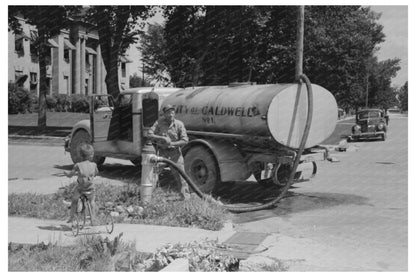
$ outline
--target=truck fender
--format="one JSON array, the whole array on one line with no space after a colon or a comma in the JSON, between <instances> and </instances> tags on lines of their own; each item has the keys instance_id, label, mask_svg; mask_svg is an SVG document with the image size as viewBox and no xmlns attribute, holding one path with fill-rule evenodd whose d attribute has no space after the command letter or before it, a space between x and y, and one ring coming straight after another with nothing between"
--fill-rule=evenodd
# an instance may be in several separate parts
<instances>
[{"instance_id":1,"label":"truck fender","mask_svg":"<svg viewBox=\"0 0 416 277\"><path fill-rule=\"evenodd\" d=\"M219 168L220 178L221 182L246 180L251 174L247 164L244 159L242 155L235 145L229 142L223 141L210 140L200 139L196 139L188 143L182 150L185 157L187 151L193 147L202 145L210 150L213 154L216 159Z\"/></svg>"},{"instance_id":2,"label":"truck fender","mask_svg":"<svg viewBox=\"0 0 416 277\"><path fill-rule=\"evenodd\" d=\"M78 122L77 122L72 129L70 138L71 137L72 138L75 133L80 130L82 130L87 131L90 136L91 136L90 120L82 120Z\"/></svg>"}]
</instances>

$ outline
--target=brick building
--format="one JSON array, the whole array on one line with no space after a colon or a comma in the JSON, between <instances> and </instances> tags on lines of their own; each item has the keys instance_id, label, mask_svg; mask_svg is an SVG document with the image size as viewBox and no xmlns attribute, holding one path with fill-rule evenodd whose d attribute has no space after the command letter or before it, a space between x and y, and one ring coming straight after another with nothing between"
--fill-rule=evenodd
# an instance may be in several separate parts
<instances>
[{"instance_id":1,"label":"brick building","mask_svg":"<svg viewBox=\"0 0 416 277\"><path fill-rule=\"evenodd\" d=\"M69 29L61 30L60 34L49 40L50 54L47 58L47 74L49 85L50 93L73 94L82 94L86 95L107 93L105 81L106 71L101 56L100 46L98 40L98 32L90 27L91 26L79 21L74 21ZM27 78L22 85L29 90L34 92L39 93L39 68L38 57L32 46L33 40L38 35L35 27L25 23L23 19L19 19L23 30L22 34L14 34L11 30L8 34L8 80L14 82L22 76L26 75ZM129 87L129 75L127 63L131 62L126 56L120 56L119 61L119 84L121 89L125 89Z\"/></svg>"}]
</instances>

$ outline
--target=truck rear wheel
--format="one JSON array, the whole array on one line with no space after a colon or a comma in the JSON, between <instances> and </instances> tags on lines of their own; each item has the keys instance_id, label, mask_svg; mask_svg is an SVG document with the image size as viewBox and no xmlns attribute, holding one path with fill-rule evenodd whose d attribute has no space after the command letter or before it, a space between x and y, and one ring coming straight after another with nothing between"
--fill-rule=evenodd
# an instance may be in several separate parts
<instances>
[{"instance_id":1,"label":"truck rear wheel","mask_svg":"<svg viewBox=\"0 0 416 277\"><path fill-rule=\"evenodd\" d=\"M184 163L185 171L193 181L203 193L210 194L219 180L219 172L216 160L212 153L202 146L197 146L191 148L186 154L184 158Z\"/></svg>"},{"instance_id":2,"label":"truck rear wheel","mask_svg":"<svg viewBox=\"0 0 416 277\"><path fill-rule=\"evenodd\" d=\"M74 163L77 163L82 161L82 157L80 151L80 147L81 143L86 143L91 144L91 138L87 131L82 130L78 130L74 135L71 140L70 151L71 158ZM93 161L98 165L102 165L105 161L105 157L98 156L94 155Z\"/></svg>"}]
</instances>

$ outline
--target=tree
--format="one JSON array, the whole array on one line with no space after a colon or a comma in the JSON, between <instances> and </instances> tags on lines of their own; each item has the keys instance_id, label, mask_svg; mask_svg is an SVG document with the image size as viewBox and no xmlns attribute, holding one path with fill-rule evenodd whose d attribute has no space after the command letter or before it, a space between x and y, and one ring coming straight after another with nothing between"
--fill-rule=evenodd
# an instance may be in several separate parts
<instances>
[{"instance_id":1,"label":"tree","mask_svg":"<svg viewBox=\"0 0 416 277\"><path fill-rule=\"evenodd\" d=\"M8 15L8 21L9 29L16 33L21 33L22 29L17 16L22 17L27 23L36 27L37 29L37 35L36 39L33 43L38 50L39 62L39 86L40 84L39 99L38 128L44 129L46 126L46 96L49 90L46 74L46 58L48 51L50 51L48 40L49 39L57 35L70 24L70 16L77 12L79 8L76 6L9 6Z\"/></svg>"},{"instance_id":2,"label":"tree","mask_svg":"<svg viewBox=\"0 0 416 277\"><path fill-rule=\"evenodd\" d=\"M144 70L150 81L153 84L161 86L167 86L171 85L170 77L168 73L168 69L166 65L166 47L166 39L165 39L163 26L157 24L148 24L148 31L140 35L140 46L136 47L141 51L142 55L142 60L144 64Z\"/></svg>"},{"instance_id":3,"label":"tree","mask_svg":"<svg viewBox=\"0 0 416 277\"><path fill-rule=\"evenodd\" d=\"M369 72L368 105L374 107L378 107L386 109L394 105L397 100L395 100L395 92L391 86L391 79L396 76L397 72L400 68L399 64L400 60L396 58L378 62L376 58L372 61Z\"/></svg>"},{"instance_id":4,"label":"tree","mask_svg":"<svg viewBox=\"0 0 416 277\"><path fill-rule=\"evenodd\" d=\"M400 89L399 96L400 106L402 110L403 111L408 111L408 83L406 80L406 82Z\"/></svg>"},{"instance_id":5,"label":"tree","mask_svg":"<svg viewBox=\"0 0 416 277\"><path fill-rule=\"evenodd\" d=\"M297 6L181 6L165 8L166 24L164 30L166 47L160 55L155 53L149 58L155 60L167 68L174 84L181 86L189 84L198 85L219 85L237 81L253 81L259 83L294 83L295 73ZM365 98L368 90L370 105L385 104L391 93L390 82L399 68L397 59L378 62L375 56L379 46L384 40L383 26L377 22L380 16L369 8L357 6L306 6L305 13L304 72L313 82L326 88L333 93L342 108L351 108L365 105ZM154 52L159 48L153 47Z\"/></svg>"},{"instance_id":6,"label":"tree","mask_svg":"<svg viewBox=\"0 0 416 277\"><path fill-rule=\"evenodd\" d=\"M118 65L120 55L124 54L130 45L131 44L136 42L138 38L136 36L142 32L137 27L138 23L140 28L146 23L142 22L138 20L144 20L153 14L153 7L147 6L91 6L87 11L85 19L88 22L93 24L98 31L99 37L99 42L101 49L102 57L107 74L105 80L108 92L115 97L120 93L118 73Z\"/></svg>"},{"instance_id":7,"label":"tree","mask_svg":"<svg viewBox=\"0 0 416 277\"><path fill-rule=\"evenodd\" d=\"M132 88L137 87L147 87L152 85L148 82L149 81L144 80L136 74L135 72L133 76L130 76L129 82L129 86Z\"/></svg>"}]
</instances>

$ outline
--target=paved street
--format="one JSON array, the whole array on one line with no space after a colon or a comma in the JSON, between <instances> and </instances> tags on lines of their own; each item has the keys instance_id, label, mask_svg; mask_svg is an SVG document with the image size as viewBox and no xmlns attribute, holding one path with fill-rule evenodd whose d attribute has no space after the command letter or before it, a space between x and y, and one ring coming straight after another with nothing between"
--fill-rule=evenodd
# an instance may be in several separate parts
<instances>
[{"instance_id":1,"label":"paved street","mask_svg":"<svg viewBox=\"0 0 416 277\"><path fill-rule=\"evenodd\" d=\"M293 191L298 195L283 200L277 209L236 215L235 220L237 231L265 232L273 234L264 243L270 250L249 259L254 261L263 259L268 256L285 260L291 265L290 270L319 270L342 271L347 270L370 271L406 271L408 267L407 253L408 249L408 179L407 118L392 117L388 133L388 138L385 142L377 141L352 143L358 147L358 151L339 153L340 163L322 163L318 165L318 174L311 182L299 184L299 188Z\"/></svg>"},{"instance_id":2,"label":"paved street","mask_svg":"<svg viewBox=\"0 0 416 277\"><path fill-rule=\"evenodd\" d=\"M233 219L235 231L265 233L270 234L262 244L260 253L251 255L246 263L264 262L268 259L279 259L289 265L290 271L406 271L408 267L407 255L408 245L407 160L408 156L407 141L407 118L392 117L386 141L359 142L350 144L357 147L358 151L337 153L340 163L323 162L318 165L318 175L310 182L298 184L292 195L281 202L277 208L249 213L235 214ZM28 191L43 193L52 193L59 187L68 183L69 179L61 176L62 170L69 170L72 165L70 155L63 155L63 147L47 146L33 146L27 145L9 145L9 193ZM138 182L139 174L136 168L128 161L109 159L105 164L100 181L113 183ZM119 180L121 175L125 180Z\"/></svg>"}]
</instances>

